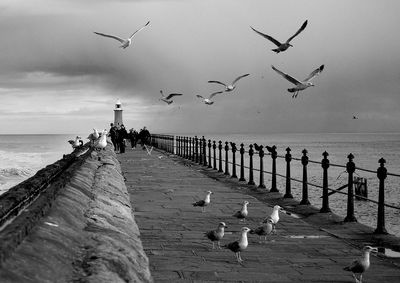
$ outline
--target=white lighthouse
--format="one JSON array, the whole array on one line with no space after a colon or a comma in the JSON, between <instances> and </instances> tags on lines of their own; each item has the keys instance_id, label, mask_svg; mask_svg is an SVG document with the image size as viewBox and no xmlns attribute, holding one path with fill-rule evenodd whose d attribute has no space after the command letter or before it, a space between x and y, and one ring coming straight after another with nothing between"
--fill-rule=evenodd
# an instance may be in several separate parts
<instances>
[{"instance_id":1,"label":"white lighthouse","mask_svg":"<svg viewBox=\"0 0 400 283\"><path fill-rule=\"evenodd\" d=\"M118 99L115 105L114 114L114 124L115 126L119 127L123 124L122 115L122 111L123 111L121 107L121 101Z\"/></svg>"}]
</instances>

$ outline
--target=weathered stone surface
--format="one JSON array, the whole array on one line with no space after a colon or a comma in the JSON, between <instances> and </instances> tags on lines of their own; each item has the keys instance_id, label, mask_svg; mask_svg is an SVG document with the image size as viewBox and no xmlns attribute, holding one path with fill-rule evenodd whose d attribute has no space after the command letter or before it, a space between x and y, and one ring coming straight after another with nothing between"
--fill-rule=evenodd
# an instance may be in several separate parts
<instances>
[{"instance_id":1,"label":"weathered stone surface","mask_svg":"<svg viewBox=\"0 0 400 283\"><path fill-rule=\"evenodd\" d=\"M139 236L140 234L131 212L129 197L124 183L119 164L109 146L107 150L90 154L79 169L74 171L66 187L62 189L48 213L18 247L12 255L4 263L0 269L0 282L152 282L147 257L143 250Z\"/></svg>"}]
</instances>

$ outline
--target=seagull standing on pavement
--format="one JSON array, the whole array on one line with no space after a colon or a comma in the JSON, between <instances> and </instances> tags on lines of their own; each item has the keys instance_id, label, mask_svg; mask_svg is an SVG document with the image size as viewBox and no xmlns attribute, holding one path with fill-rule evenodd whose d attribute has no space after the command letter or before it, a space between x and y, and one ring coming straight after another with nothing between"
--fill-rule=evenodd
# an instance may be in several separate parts
<instances>
[{"instance_id":1,"label":"seagull standing on pavement","mask_svg":"<svg viewBox=\"0 0 400 283\"><path fill-rule=\"evenodd\" d=\"M210 95L208 98L204 98L204 97L200 95L196 95L196 97L203 99L203 102L208 105L211 105L215 102L211 100L216 94L219 94L224 92L222 91L217 91L219 92L215 92L211 94Z\"/></svg>"},{"instance_id":2,"label":"seagull standing on pavement","mask_svg":"<svg viewBox=\"0 0 400 283\"><path fill-rule=\"evenodd\" d=\"M275 225L279 222L279 212L282 208L278 205L276 205L273 207L273 211L270 216L269 216L262 221L262 223L268 223L270 219L273 222L271 223L273 227L272 233L276 233Z\"/></svg>"},{"instance_id":3,"label":"seagull standing on pavement","mask_svg":"<svg viewBox=\"0 0 400 283\"><path fill-rule=\"evenodd\" d=\"M204 200L200 200L191 204L194 206L197 206L202 207L202 212L205 212L205 207L209 205L210 201L210 197L212 193L211 191L207 191L207 194Z\"/></svg>"},{"instance_id":4,"label":"seagull standing on pavement","mask_svg":"<svg viewBox=\"0 0 400 283\"><path fill-rule=\"evenodd\" d=\"M259 236L259 240L261 241L261 237L264 236L264 240L266 240L267 236L271 234L273 230L273 223L272 219L267 219L267 223L260 226L255 229L251 229L249 232L251 233L249 234L256 234Z\"/></svg>"},{"instance_id":5,"label":"seagull standing on pavement","mask_svg":"<svg viewBox=\"0 0 400 283\"><path fill-rule=\"evenodd\" d=\"M241 235L239 240L237 241L232 242L224 246L224 247L229 249L233 252L235 253L236 258L239 263L242 263L243 261L241 257L241 252L245 250L247 248L248 244L247 234L250 230L249 228L245 227L244 226L241 230Z\"/></svg>"},{"instance_id":6,"label":"seagull standing on pavement","mask_svg":"<svg viewBox=\"0 0 400 283\"><path fill-rule=\"evenodd\" d=\"M248 211L247 206L249 203L248 201L244 201L242 206L241 210L237 211L233 216L241 220L241 221L245 221L245 219L248 215Z\"/></svg>"},{"instance_id":7,"label":"seagull standing on pavement","mask_svg":"<svg viewBox=\"0 0 400 283\"><path fill-rule=\"evenodd\" d=\"M304 30L307 25L308 21L306 20L302 25L298 31L286 41L287 42L282 43L270 36L260 32L251 27L251 29L260 35L274 43L277 47L278 48L274 49L271 50L277 53L287 50L288 48L294 46L290 44L290 41Z\"/></svg>"},{"instance_id":8,"label":"seagull standing on pavement","mask_svg":"<svg viewBox=\"0 0 400 283\"><path fill-rule=\"evenodd\" d=\"M370 246L365 246L362 251L362 255L359 259L355 260L348 266L344 268L344 270L349 271L351 271L356 283L362 283L362 275L370 266L370 252L375 252L379 251L377 249ZM357 278L356 274L359 274L359 278Z\"/></svg>"},{"instance_id":9,"label":"seagull standing on pavement","mask_svg":"<svg viewBox=\"0 0 400 283\"><path fill-rule=\"evenodd\" d=\"M218 248L221 249L220 242L224 235L224 229L228 227L226 225L224 222L220 222L216 230L212 230L205 233L205 235L208 239L212 241L213 247L214 250L215 248L215 247L214 243L217 242Z\"/></svg>"},{"instance_id":10,"label":"seagull standing on pavement","mask_svg":"<svg viewBox=\"0 0 400 283\"><path fill-rule=\"evenodd\" d=\"M124 49L130 46L132 42L132 40L136 33L137 33L147 26L149 25L150 21L148 21L145 25L133 33L129 38L125 39L121 38L117 36L105 34L104 33L94 32L96 34L105 37L111 38L116 40L120 42L121 44L119 47Z\"/></svg>"},{"instance_id":11,"label":"seagull standing on pavement","mask_svg":"<svg viewBox=\"0 0 400 283\"><path fill-rule=\"evenodd\" d=\"M226 84L222 82L213 80L208 81L208 83L215 83L220 84L224 86L225 86L225 92L229 92L233 91L236 87L236 85L237 81L251 74L245 74L238 77L229 85Z\"/></svg>"},{"instance_id":12,"label":"seagull standing on pavement","mask_svg":"<svg viewBox=\"0 0 400 283\"><path fill-rule=\"evenodd\" d=\"M300 91L304 90L311 86L315 85L310 81L317 76L323 71L324 67L324 65L322 65L313 71L307 78L302 81L299 80L279 70L272 65L272 69L289 81L297 86L288 89L288 92L293 93L292 98L296 98L299 92Z\"/></svg>"},{"instance_id":13,"label":"seagull standing on pavement","mask_svg":"<svg viewBox=\"0 0 400 283\"><path fill-rule=\"evenodd\" d=\"M172 93L167 96L164 95L162 90L160 90L161 96L162 97L158 99L167 103L168 104L170 104L174 101L170 99L175 96L180 96L183 94L177 93Z\"/></svg>"}]
</instances>

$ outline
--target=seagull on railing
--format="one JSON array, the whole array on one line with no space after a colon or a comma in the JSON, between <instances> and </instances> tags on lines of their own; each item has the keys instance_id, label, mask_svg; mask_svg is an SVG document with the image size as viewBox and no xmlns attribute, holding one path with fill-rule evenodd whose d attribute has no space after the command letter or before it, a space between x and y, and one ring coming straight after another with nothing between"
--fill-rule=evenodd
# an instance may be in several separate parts
<instances>
[{"instance_id":1,"label":"seagull on railing","mask_svg":"<svg viewBox=\"0 0 400 283\"><path fill-rule=\"evenodd\" d=\"M213 243L217 242L217 245L219 249L221 249L220 242L220 241L224 236L224 229L228 227L226 225L224 222L220 222L216 230L212 230L205 233L205 235L208 239L212 241L213 247L214 250L215 248L215 244Z\"/></svg>"},{"instance_id":2,"label":"seagull on railing","mask_svg":"<svg viewBox=\"0 0 400 283\"><path fill-rule=\"evenodd\" d=\"M254 143L254 148L256 151L260 151L261 150L261 146L256 143Z\"/></svg>"},{"instance_id":3,"label":"seagull on railing","mask_svg":"<svg viewBox=\"0 0 400 283\"><path fill-rule=\"evenodd\" d=\"M215 102L211 100L216 94L220 94L224 92L223 91L219 91L217 92L213 92L215 93L210 94L208 98L204 98L204 97L200 95L196 95L196 97L203 99L203 102L208 105L211 105Z\"/></svg>"},{"instance_id":4,"label":"seagull on railing","mask_svg":"<svg viewBox=\"0 0 400 283\"><path fill-rule=\"evenodd\" d=\"M121 44L119 47L124 49L131 45L133 37L134 37L136 33L137 33L147 26L149 25L150 21L148 21L144 26L133 33L130 37L126 39L120 38L121 37L106 34L97 32L94 32L95 34L106 37L114 39L120 42Z\"/></svg>"},{"instance_id":5,"label":"seagull on railing","mask_svg":"<svg viewBox=\"0 0 400 283\"><path fill-rule=\"evenodd\" d=\"M287 89L289 90L287 91L293 93L292 98L296 98L299 92L300 91L304 90L309 87L315 85L310 81L314 78L320 74L324 68L324 65L322 65L318 68L313 71L307 78L302 81L299 80L279 70L272 65L272 69L289 81L294 84L296 85L296 87Z\"/></svg>"},{"instance_id":6,"label":"seagull on railing","mask_svg":"<svg viewBox=\"0 0 400 283\"><path fill-rule=\"evenodd\" d=\"M237 81L251 74L245 74L238 77L229 85L226 84L222 82L213 80L208 81L208 83L215 83L220 84L224 86L225 86L225 92L229 92L233 91L236 87L236 85Z\"/></svg>"},{"instance_id":7,"label":"seagull on railing","mask_svg":"<svg viewBox=\"0 0 400 283\"><path fill-rule=\"evenodd\" d=\"M183 94L177 93L172 93L167 96L164 95L162 90L160 90L161 96L162 97L158 99L167 103L168 104L170 104L174 101L170 99L175 96L180 96Z\"/></svg>"},{"instance_id":8,"label":"seagull on railing","mask_svg":"<svg viewBox=\"0 0 400 283\"><path fill-rule=\"evenodd\" d=\"M288 48L294 46L290 44L290 42L291 40L304 30L307 25L308 21L306 20L302 25L298 31L286 41L287 42L282 43L270 36L260 32L251 27L251 29L260 35L274 43L274 44L279 47L271 50L277 53L287 50Z\"/></svg>"},{"instance_id":9,"label":"seagull on railing","mask_svg":"<svg viewBox=\"0 0 400 283\"><path fill-rule=\"evenodd\" d=\"M378 250L377 249L370 246L365 246L362 251L362 255L359 259L352 261L352 263L348 266L344 268L344 270L349 271L351 271L356 283L362 283L362 275L370 266L370 252L378 252ZM356 274L359 274L359 280L356 275Z\"/></svg>"}]
</instances>

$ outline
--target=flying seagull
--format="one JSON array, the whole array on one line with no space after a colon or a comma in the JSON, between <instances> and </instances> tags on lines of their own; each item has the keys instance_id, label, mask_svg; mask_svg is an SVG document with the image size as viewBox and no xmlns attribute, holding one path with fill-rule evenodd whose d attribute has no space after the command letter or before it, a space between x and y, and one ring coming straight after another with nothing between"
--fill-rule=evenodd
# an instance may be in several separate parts
<instances>
[{"instance_id":1,"label":"flying seagull","mask_svg":"<svg viewBox=\"0 0 400 283\"><path fill-rule=\"evenodd\" d=\"M207 194L204 200L200 200L196 202L195 202L191 205L195 206L199 206L202 207L202 212L205 212L205 208L210 202L210 197L212 193L211 191L207 191Z\"/></svg>"},{"instance_id":2,"label":"flying seagull","mask_svg":"<svg viewBox=\"0 0 400 283\"><path fill-rule=\"evenodd\" d=\"M243 261L241 257L241 252L247 248L248 244L247 234L250 230L249 228L245 227L244 226L241 230L241 235L239 240L237 241L232 242L224 246L224 247L229 249L233 252L235 253L236 258L239 263L242 263Z\"/></svg>"},{"instance_id":3,"label":"flying seagull","mask_svg":"<svg viewBox=\"0 0 400 283\"><path fill-rule=\"evenodd\" d=\"M218 248L221 249L220 242L224 235L224 229L228 227L226 225L224 222L220 222L216 230L212 230L205 233L205 235L208 239L212 241L213 247L214 250L215 248L215 247L214 243L217 242Z\"/></svg>"},{"instance_id":4,"label":"flying seagull","mask_svg":"<svg viewBox=\"0 0 400 283\"><path fill-rule=\"evenodd\" d=\"M233 91L236 87L236 82L242 78L246 77L247 76L251 74L245 74L243 75L242 75L238 77L229 85L226 84L219 81L211 80L207 82L210 83L215 83L220 84L224 86L225 86L225 92L229 92Z\"/></svg>"},{"instance_id":5,"label":"flying seagull","mask_svg":"<svg viewBox=\"0 0 400 283\"><path fill-rule=\"evenodd\" d=\"M177 93L172 93L167 96L164 95L162 90L160 90L161 96L162 97L158 99L167 103L168 104L170 104L174 101L170 99L175 96L180 96L183 94Z\"/></svg>"},{"instance_id":6,"label":"flying seagull","mask_svg":"<svg viewBox=\"0 0 400 283\"><path fill-rule=\"evenodd\" d=\"M274 43L277 47L278 48L274 49L271 50L277 53L287 50L288 48L294 46L290 44L290 42L291 40L304 30L307 25L308 21L306 20L302 25L298 31L286 41L287 42L282 43L270 36L260 32L251 27L251 29L260 35Z\"/></svg>"},{"instance_id":7,"label":"flying seagull","mask_svg":"<svg viewBox=\"0 0 400 283\"><path fill-rule=\"evenodd\" d=\"M272 65L272 69L289 81L297 86L290 88L287 91L293 93L292 98L296 98L299 92L300 91L304 90L309 87L315 85L310 81L317 76L323 71L324 67L324 65L322 65L318 68L316 69L312 72L310 74L307 78L302 81L299 80L279 70Z\"/></svg>"},{"instance_id":8,"label":"flying seagull","mask_svg":"<svg viewBox=\"0 0 400 283\"><path fill-rule=\"evenodd\" d=\"M241 221L245 221L245 219L248 215L248 211L247 206L249 203L248 201L244 201L242 206L241 210L237 211L233 216L241 220Z\"/></svg>"},{"instance_id":9,"label":"flying seagull","mask_svg":"<svg viewBox=\"0 0 400 283\"><path fill-rule=\"evenodd\" d=\"M196 97L203 99L203 102L208 105L211 105L215 102L211 100L216 94L219 94L224 92L222 91L217 91L219 92L215 92L211 94L210 95L208 98L204 98L204 97L200 95L196 95Z\"/></svg>"},{"instance_id":10,"label":"flying seagull","mask_svg":"<svg viewBox=\"0 0 400 283\"><path fill-rule=\"evenodd\" d=\"M353 272L352 273L356 283L362 283L362 274L369 268L370 264L370 252L375 252L379 251L377 249L370 246L365 246L362 251L362 255L359 259L352 261L352 263L348 266L344 268L344 270ZM359 274L359 278L357 278L356 274Z\"/></svg>"},{"instance_id":11,"label":"flying seagull","mask_svg":"<svg viewBox=\"0 0 400 283\"><path fill-rule=\"evenodd\" d=\"M258 235L260 240L261 240L261 237L264 236L264 240L266 240L267 236L271 234L273 230L273 220L271 219L267 219L267 223L260 226L255 229L251 229L250 232L250 234L256 234Z\"/></svg>"},{"instance_id":12,"label":"flying seagull","mask_svg":"<svg viewBox=\"0 0 400 283\"><path fill-rule=\"evenodd\" d=\"M268 223L270 219L272 222L272 224L273 228L272 233L276 233L275 225L279 222L279 211L283 210L281 209L283 208L278 205L276 205L273 207L273 211L270 216L269 216L262 221L262 223Z\"/></svg>"},{"instance_id":13,"label":"flying seagull","mask_svg":"<svg viewBox=\"0 0 400 283\"><path fill-rule=\"evenodd\" d=\"M353 119L358 119L358 117L357 116L353 116Z\"/></svg>"},{"instance_id":14,"label":"flying seagull","mask_svg":"<svg viewBox=\"0 0 400 283\"><path fill-rule=\"evenodd\" d=\"M130 37L126 39L120 38L121 37L106 34L97 32L93 32L96 34L102 36L111 38L116 40L120 42L121 44L119 47L124 49L130 46L132 42L132 40L136 33L137 33L147 26L149 25L150 21L148 21L145 25L133 33Z\"/></svg>"}]
</instances>

